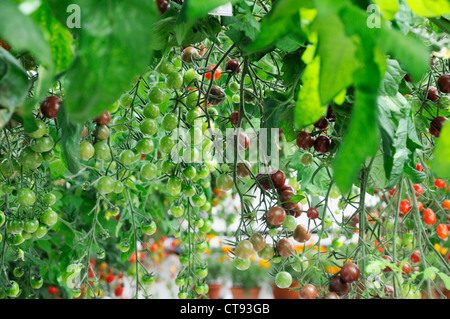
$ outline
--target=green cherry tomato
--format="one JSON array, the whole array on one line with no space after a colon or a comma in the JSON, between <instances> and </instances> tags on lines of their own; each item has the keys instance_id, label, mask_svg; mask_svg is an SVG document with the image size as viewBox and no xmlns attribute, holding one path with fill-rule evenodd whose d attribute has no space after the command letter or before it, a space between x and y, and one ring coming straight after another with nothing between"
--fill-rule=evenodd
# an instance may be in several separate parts
<instances>
[{"instance_id":1,"label":"green cherry tomato","mask_svg":"<svg viewBox=\"0 0 450 319\"><path fill-rule=\"evenodd\" d=\"M312 164L313 162L313 155L311 153L307 152L304 152L300 158L300 162L305 166L308 166Z\"/></svg>"},{"instance_id":2,"label":"green cherry tomato","mask_svg":"<svg viewBox=\"0 0 450 319\"><path fill-rule=\"evenodd\" d=\"M27 170L31 169L35 169L39 167L42 163L43 162L43 158L41 154L39 153L34 152L30 147L25 147L20 153L18 158L19 162L23 167L23 168Z\"/></svg>"},{"instance_id":3,"label":"green cherry tomato","mask_svg":"<svg viewBox=\"0 0 450 319\"><path fill-rule=\"evenodd\" d=\"M176 164L173 162L169 160L167 160L163 162L162 167L162 172L165 174L172 175L176 168Z\"/></svg>"},{"instance_id":4,"label":"green cherry tomato","mask_svg":"<svg viewBox=\"0 0 450 319\"><path fill-rule=\"evenodd\" d=\"M230 175L226 174L220 174L216 181L216 187L220 190L224 191L228 191L231 190L234 184L233 178Z\"/></svg>"},{"instance_id":5,"label":"green cherry tomato","mask_svg":"<svg viewBox=\"0 0 450 319\"><path fill-rule=\"evenodd\" d=\"M193 109L186 113L186 121L189 125L193 126L195 123L198 118L199 120L200 114L197 110Z\"/></svg>"},{"instance_id":6,"label":"green cherry tomato","mask_svg":"<svg viewBox=\"0 0 450 319\"><path fill-rule=\"evenodd\" d=\"M236 269L241 270L241 271L246 270L250 267L251 263L250 258L242 259L238 257L235 257L233 260L233 265Z\"/></svg>"},{"instance_id":7,"label":"green cherry tomato","mask_svg":"<svg viewBox=\"0 0 450 319\"><path fill-rule=\"evenodd\" d=\"M168 131L172 131L177 127L178 123L178 118L175 114L171 113L169 113L165 115L162 121L162 126L164 130Z\"/></svg>"},{"instance_id":8,"label":"green cherry tomato","mask_svg":"<svg viewBox=\"0 0 450 319\"><path fill-rule=\"evenodd\" d=\"M181 89L181 88L183 84L183 77L181 73L176 71L173 71L169 73L166 78L166 83L168 87L172 89L177 90Z\"/></svg>"},{"instance_id":9,"label":"green cherry tomato","mask_svg":"<svg viewBox=\"0 0 450 319\"><path fill-rule=\"evenodd\" d=\"M154 144L152 139L148 138L143 138L141 141L140 140L136 146L136 149L139 154L147 154L151 153L154 149Z\"/></svg>"},{"instance_id":10,"label":"green cherry tomato","mask_svg":"<svg viewBox=\"0 0 450 319\"><path fill-rule=\"evenodd\" d=\"M175 176L171 176L169 180L167 185L167 189L168 193L172 196L176 196L177 195L181 192L182 186L182 181L179 177Z\"/></svg>"},{"instance_id":11,"label":"green cherry tomato","mask_svg":"<svg viewBox=\"0 0 450 319\"><path fill-rule=\"evenodd\" d=\"M139 154L135 154L132 150L126 149L127 150L123 150L119 156L119 158L120 162L127 166L131 165L138 161L138 160L140 157L140 155Z\"/></svg>"},{"instance_id":12,"label":"green cherry tomato","mask_svg":"<svg viewBox=\"0 0 450 319\"><path fill-rule=\"evenodd\" d=\"M0 171L3 176L7 178L11 178L15 172L21 171L20 170L20 166L19 162L15 159L11 159L11 162L7 157L0 162Z\"/></svg>"},{"instance_id":13,"label":"green cherry tomato","mask_svg":"<svg viewBox=\"0 0 450 319\"><path fill-rule=\"evenodd\" d=\"M141 178L145 180L147 180L151 179L155 177L157 173L157 168L155 164L151 163L145 163L147 164L143 165L140 172L141 172Z\"/></svg>"},{"instance_id":14,"label":"green cherry tomato","mask_svg":"<svg viewBox=\"0 0 450 319\"><path fill-rule=\"evenodd\" d=\"M133 102L133 98L128 93L123 93L119 99L119 105L125 108L129 108Z\"/></svg>"},{"instance_id":15,"label":"green cherry tomato","mask_svg":"<svg viewBox=\"0 0 450 319\"><path fill-rule=\"evenodd\" d=\"M10 234L7 239L7 242L12 246L17 246L21 244L25 241L25 238L20 234L22 233L17 233L19 234Z\"/></svg>"},{"instance_id":16,"label":"green cherry tomato","mask_svg":"<svg viewBox=\"0 0 450 319\"><path fill-rule=\"evenodd\" d=\"M253 246L250 240L241 240L238 244L235 249L235 253L236 257L243 259L246 259L251 257L251 256L254 252Z\"/></svg>"},{"instance_id":17,"label":"green cherry tomato","mask_svg":"<svg viewBox=\"0 0 450 319\"><path fill-rule=\"evenodd\" d=\"M22 188L24 189L19 190L18 195L18 203L24 206L30 206L34 204L36 200L36 196L34 192L27 188Z\"/></svg>"},{"instance_id":18,"label":"green cherry tomato","mask_svg":"<svg viewBox=\"0 0 450 319\"><path fill-rule=\"evenodd\" d=\"M292 283L292 275L285 271L282 271L278 273L277 274L275 278L275 284L280 288L289 288Z\"/></svg>"},{"instance_id":19,"label":"green cherry tomato","mask_svg":"<svg viewBox=\"0 0 450 319\"><path fill-rule=\"evenodd\" d=\"M199 178L200 179L204 179L208 177L210 173L210 171L208 167L206 166L202 166L200 170L198 171L197 175Z\"/></svg>"},{"instance_id":20,"label":"green cherry tomato","mask_svg":"<svg viewBox=\"0 0 450 319\"><path fill-rule=\"evenodd\" d=\"M200 193L202 194L197 194L191 197L191 201L192 203L195 207L199 207L203 206L206 202L206 197L204 193Z\"/></svg>"},{"instance_id":21,"label":"green cherry tomato","mask_svg":"<svg viewBox=\"0 0 450 319\"><path fill-rule=\"evenodd\" d=\"M109 159L111 155L109 146L106 141L100 141L96 143L95 142L94 147L95 151L94 156L95 159L101 160L105 160Z\"/></svg>"},{"instance_id":22,"label":"green cherry tomato","mask_svg":"<svg viewBox=\"0 0 450 319\"><path fill-rule=\"evenodd\" d=\"M141 224L141 228L140 226L142 232L147 235L151 235L155 233L157 229L157 226L155 222L154 221L150 221L152 222L149 222Z\"/></svg>"},{"instance_id":23,"label":"green cherry tomato","mask_svg":"<svg viewBox=\"0 0 450 319\"><path fill-rule=\"evenodd\" d=\"M120 181L117 181L115 182L114 193L118 194L122 193L125 188L124 184Z\"/></svg>"},{"instance_id":24,"label":"green cherry tomato","mask_svg":"<svg viewBox=\"0 0 450 319\"><path fill-rule=\"evenodd\" d=\"M38 228L33 234L33 236L37 238L41 238L45 236L46 235L48 230L46 226L43 224L39 224Z\"/></svg>"},{"instance_id":25,"label":"green cherry tomato","mask_svg":"<svg viewBox=\"0 0 450 319\"><path fill-rule=\"evenodd\" d=\"M193 180L197 174L196 170L194 166L187 166L183 171L183 173L184 177L190 180Z\"/></svg>"},{"instance_id":26,"label":"green cherry tomato","mask_svg":"<svg viewBox=\"0 0 450 319\"><path fill-rule=\"evenodd\" d=\"M232 93L236 93L239 92L240 88L239 84L236 82L232 82L229 84L229 88Z\"/></svg>"},{"instance_id":27,"label":"green cherry tomato","mask_svg":"<svg viewBox=\"0 0 450 319\"><path fill-rule=\"evenodd\" d=\"M48 193L44 195L43 199L43 203L48 206L53 206L56 202L57 198L56 197L53 193Z\"/></svg>"},{"instance_id":28,"label":"green cherry tomato","mask_svg":"<svg viewBox=\"0 0 450 319\"><path fill-rule=\"evenodd\" d=\"M108 194L114 191L115 187L115 179L109 176L103 176L98 180L97 187L98 191L103 194Z\"/></svg>"},{"instance_id":29,"label":"green cherry tomato","mask_svg":"<svg viewBox=\"0 0 450 319\"><path fill-rule=\"evenodd\" d=\"M24 228L24 224L23 220L16 219L12 219L12 220L7 221L6 225L6 229L8 233L13 234L21 234Z\"/></svg>"},{"instance_id":30,"label":"green cherry tomato","mask_svg":"<svg viewBox=\"0 0 450 319\"><path fill-rule=\"evenodd\" d=\"M36 124L37 128L36 130L30 133L27 133L27 134L30 138L37 139L38 139L44 136L44 135L47 131L47 125L41 120L35 120L35 124Z\"/></svg>"},{"instance_id":31,"label":"green cherry tomato","mask_svg":"<svg viewBox=\"0 0 450 319\"><path fill-rule=\"evenodd\" d=\"M159 148L163 153L167 154L171 153L176 144L175 140L174 140L169 136L165 136L161 138L159 142Z\"/></svg>"},{"instance_id":32,"label":"green cherry tomato","mask_svg":"<svg viewBox=\"0 0 450 319\"><path fill-rule=\"evenodd\" d=\"M29 219L24 222L24 231L28 233L33 233L38 229L39 225L39 221L36 219Z\"/></svg>"},{"instance_id":33,"label":"green cherry tomato","mask_svg":"<svg viewBox=\"0 0 450 319\"><path fill-rule=\"evenodd\" d=\"M58 220L58 214L50 208L47 208L42 214L40 217L40 222L45 225L49 227L51 227L56 224L56 223Z\"/></svg>"},{"instance_id":34,"label":"green cherry tomato","mask_svg":"<svg viewBox=\"0 0 450 319\"><path fill-rule=\"evenodd\" d=\"M282 226L285 230L289 232L294 231L297 225L297 223L295 217L291 215L288 215L282 225Z\"/></svg>"},{"instance_id":35,"label":"green cherry tomato","mask_svg":"<svg viewBox=\"0 0 450 319\"><path fill-rule=\"evenodd\" d=\"M212 221L208 219L204 221L204 225L199 229L199 231L205 234L210 232L212 228Z\"/></svg>"},{"instance_id":36,"label":"green cherry tomato","mask_svg":"<svg viewBox=\"0 0 450 319\"><path fill-rule=\"evenodd\" d=\"M187 186L183 186L182 190L184 195L187 197L191 197L195 195L196 193L196 188L192 185L185 185Z\"/></svg>"},{"instance_id":37,"label":"green cherry tomato","mask_svg":"<svg viewBox=\"0 0 450 319\"><path fill-rule=\"evenodd\" d=\"M126 117L115 117L113 121L113 127L115 131L119 133L123 133L128 131L128 129L126 125L129 121Z\"/></svg>"},{"instance_id":38,"label":"green cherry tomato","mask_svg":"<svg viewBox=\"0 0 450 319\"><path fill-rule=\"evenodd\" d=\"M47 152L45 152L41 154L43 158L43 160L48 162L52 160L55 156L55 153L53 149Z\"/></svg>"},{"instance_id":39,"label":"green cherry tomato","mask_svg":"<svg viewBox=\"0 0 450 319\"><path fill-rule=\"evenodd\" d=\"M26 231L23 231L21 234L25 241L26 240L33 238L33 233L30 233Z\"/></svg>"},{"instance_id":40,"label":"green cherry tomato","mask_svg":"<svg viewBox=\"0 0 450 319\"><path fill-rule=\"evenodd\" d=\"M155 282L155 278L153 274L145 274L142 278L142 282L143 284L148 286L153 284Z\"/></svg>"},{"instance_id":41,"label":"green cherry tomato","mask_svg":"<svg viewBox=\"0 0 450 319\"><path fill-rule=\"evenodd\" d=\"M44 136L38 139L33 139L30 144L31 149L36 152L39 153L47 152L53 149L54 143L52 137L48 136Z\"/></svg>"},{"instance_id":42,"label":"green cherry tomato","mask_svg":"<svg viewBox=\"0 0 450 319\"><path fill-rule=\"evenodd\" d=\"M80 159L86 161L90 160L93 156L94 156L95 152L94 146L90 143L86 141L85 141L80 144Z\"/></svg>"},{"instance_id":43,"label":"green cherry tomato","mask_svg":"<svg viewBox=\"0 0 450 319\"><path fill-rule=\"evenodd\" d=\"M110 131L107 125L101 125L97 127L96 131L96 135L98 140L107 140L110 135Z\"/></svg>"},{"instance_id":44,"label":"green cherry tomato","mask_svg":"<svg viewBox=\"0 0 450 319\"><path fill-rule=\"evenodd\" d=\"M190 93L186 99L186 106L191 109L193 109L197 108L199 99L198 100L199 95L197 91L192 91L194 92Z\"/></svg>"},{"instance_id":45,"label":"green cherry tomato","mask_svg":"<svg viewBox=\"0 0 450 319\"><path fill-rule=\"evenodd\" d=\"M197 278L202 279L206 278L208 274L208 269L206 268L197 268L195 271L195 276L196 274Z\"/></svg>"},{"instance_id":46,"label":"green cherry tomato","mask_svg":"<svg viewBox=\"0 0 450 319\"><path fill-rule=\"evenodd\" d=\"M185 282L186 282L184 277L177 277L175 280L175 285L179 287L184 286Z\"/></svg>"},{"instance_id":47,"label":"green cherry tomato","mask_svg":"<svg viewBox=\"0 0 450 319\"><path fill-rule=\"evenodd\" d=\"M143 113L146 118L152 119L156 119L160 114L160 110L158 106L153 104L149 104L144 108Z\"/></svg>"},{"instance_id":48,"label":"green cherry tomato","mask_svg":"<svg viewBox=\"0 0 450 319\"><path fill-rule=\"evenodd\" d=\"M172 205L170 208L170 210L173 216L177 218L182 217L184 213L184 207L181 203L180 205Z\"/></svg>"},{"instance_id":49,"label":"green cherry tomato","mask_svg":"<svg viewBox=\"0 0 450 319\"><path fill-rule=\"evenodd\" d=\"M201 254L205 253L208 249L209 247L207 243L205 242L201 242L197 244L195 248L195 251ZM204 225L204 222L203 225L201 227L205 226Z\"/></svg>"},{"instance_id":50,"label":"green cherry tomato","mask_svg":"<svg viewBox=\"0 0 450 319\"><path fill-rule=\"evenodd\" d=\"M192 68L189 68L184 75L184 83L186 86L193 87L195 86L195 79L200 80L201 80L201 76Z\"/></svg>"},{"instance_id":51,"label":"green cherry tomato","mask_svg":"<svg viewBox=\"0 0 450 319\"><path fill-rule=\"evenodd\" d=\"M32 275L30 279L30 284L33 289L40 289L42 286L44 282L44 280L42 276L38 275Z\"/></svg>"},{"instance_id":52,"label":"green cherry tomato","mask_svg":"<svg viewBox=\"0 0 450 319\"><path fill-rule=\"evenodd\" d=\"M13 273L14 277L19 278L23 276L24 274L24 269L20 267L16 267L15 269L14 267Z\"/></svg>"},{"instance_id":53,"label":"green cherry tomato","mask_svg":"<svg viewBox=\"0 0 450 319\"><path fill-rule=\"evenodd\" d=\"M154 104L158 105L164 102L166 95L165 91L162 88L155 86L149 90L148 96L150 101Z\"/></svg>"},{"instance_id":54,"label":"green cherry tomato","mask_svg":"<svg viewBox=\"0 0 450 319\"><path fill-rule=\"evenodd\" d=\"M7 286L6 285L5 291L6 295L13 298L18 296L20 292L20 290L19 286L17 282L11 280Z\"/></svg>"},{"instance_id":55,"label":"green cherry tomato","mask_svg":"<svg viewBox=\"0 0 450 319\"><path fill-rule=\"evenodd\" d=\"M268 244L265 245L265 246L258 254L259 257L264 260L268 260L272 259L275 254L275 251L272 245Z\"/></svg>"},{"instance_id":56,"label":"green cherry tomato","mask_svg":"<svg viewBox=\"0 0 450 319\"><path fill-rule=\"evenodd\" d=\"M126 240L122 240L124 241L121 241L119 247L120 251L124 253L129 251L130 247L130 243Z\"/></svg>"},{"instance_id":57,"label":"green cherry tomato","mask_svg":"<svg viewBox=\"0 0 450 319\"><path fill-rule=\"evenodd\" d=\"M140 125L140 130L144 135L149 136L153 136L158 130L158 126L157 122L153 119L149 118L145 118Z\"/></svg>"}]
</instances>

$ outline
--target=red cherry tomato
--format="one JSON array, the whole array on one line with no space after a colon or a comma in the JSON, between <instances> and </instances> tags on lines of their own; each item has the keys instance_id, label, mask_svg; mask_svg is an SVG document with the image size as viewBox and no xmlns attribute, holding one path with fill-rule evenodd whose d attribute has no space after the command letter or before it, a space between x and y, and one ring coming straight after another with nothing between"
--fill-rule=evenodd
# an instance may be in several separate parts
<instances>
[{"instance_id":1,"label":"red cherry tomato","mask_svg":"<svg viewBox=\"0 0 450 319\"><path fill-rule=\"evenodd\" d=\"M411 207L409 200L405 199L400 202L400 210L401 214L399 215L405 215L410 211Z\"/></svg>"},{"instance_id":2,"label":"red cherry tomato","mask_svg":"<svg viewBox=\"0 0 450 319\"><path fill-rule=\"evenodd\" d=\"M54 286L50 286L49 288L48 286L48 290L49 294L54 295L56 295L58 292L58 288Z\"/></svg>"},{"instance_id":3,"label":"red cherry tomato","mask_svg":"<svg viewBox=\"0 0 450 319\"><path fill-rule=\"evenodd\" d=\"M419 212L423 210L424 206L423 207L423 203L418 201L417 204Z\"/></svg>"},{"instance_id":4,"label":"red cherry tomato","mask_svg":"<svg viewBox=\"0 0 450 319\"><path fill-rule=\"evenodd\" d=\"M444 224L439 224L436 229L437 235L442 239L444 239L448 238L449 234L449 231L446 225Z\"/></svg>"},{"instance_id":5,"label":"red cherry tomato","mask_svg":"<svg viewBox=\"0 0 450 319\"><path fill-rule=\"evenodd\" d=\"M428 208L423 211L423 216L424 222L428 225L434 225L436 222L436 216L432 209Z\"/></svg>"},{"instance_id":6,"label":"red cherry tomato","mask_svg":"<svg viewBox=\"0 0 450 319\"><path fill-rule=\"evenodd\" d=\"M205 74L205 78L209 80L211 80L212 76L212 71L216 66L216 64L214 64L212 65L207 67L208 72ZM218 80L221 76L222 74L222 70L220 66L218 66L216 70L214 72L214 80Z\"/></svg>"},{"instance_id":7,"label":"red cherry tomato","mask_svg":"<svg viewBox=\"0 0 450 319\"><path fill-rule=\"evenodd\" d=\"M413 186L416 192L415 196L418 197L424 193L422 192L424 192L422 187L420 185L416 184L413 185Z\"/></svg>"},{"instance_id":8,"label":"red cherry tomato","mask_svg":"<svg viewBox=\"0 0 450 319\"><path fill-rule=\"evenodd\" d=\"M117 297L121 297L123 293L123 287L122 285L118 285L115 289L115 296Z\"/></svg>"},{"instance_id":9,"label":"red cherry tomato","mask_svg":"<svg viewBox=\"0 0 450 319\"><path fill-rule=\"evenodd\" d=\"M419 250L416 250L411 256L410 258L413 263L418 263L420 262L420 258L421 254Z\"/></svg>"},{"instance_id":10,"label":"red cherry tomato","mask_svg":"<svg viewBox=\"0 0 450 319\"><path fill-rule=\"evenodd\" d=\"M421 163L417 163L416 166L416 170L418 171L422 171L423 173L424 169Z\"/></svg>"},{"instance_id":11,"label":"red cherry tomato","mask_svg":"<svg viewBox=\"0 0 450 319\"><path fill-rule=\"evenodd\" d=\"M106 281L109 285L110 284L115 280L115 275L111 273L106 277Z\"/></svg>"},{"instance_id":12,"label":"red cherry tomato","mask_svg":"<svg viewBox=\"0 0 450 319\"><path fill-rule=\"evenodd\" d=\"M441 189L439 188L444 188L446 184L444 180L440 179L435 179L434 185L438 188Z\"/></svg>"}]
</instances>

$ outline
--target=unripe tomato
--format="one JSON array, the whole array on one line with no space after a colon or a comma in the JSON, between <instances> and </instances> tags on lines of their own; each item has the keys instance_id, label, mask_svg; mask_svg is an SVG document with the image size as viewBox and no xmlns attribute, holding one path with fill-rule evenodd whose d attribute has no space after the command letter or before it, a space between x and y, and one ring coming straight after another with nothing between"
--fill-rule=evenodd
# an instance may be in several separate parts
<instances>
[{"instance_id":1,"label":"unripe tomato","mask_svg":"<svg viewBox=\"0 0 450 319\"><path fill-rule=\"evenodd\" d=\"M292 275L285 271L278 272L275 278L275 284L280 288L288 288L291 286L292 282Z\"/></svg>"},{"instance_id":2,"label":"unripe tomato","mask_svg":"<svg viewBox=\"0 0 450 319\"><path fill-rule=\"evenodd\" d=\"M58 214L51 209L52 208L47 208L42 214L40 217L40 222L49 227L52 227L58 220Z\"/></svg>"},{"instance_id":3,"label":"unripe tomato","mask_svg":"<svg viewBox=\"0 0 450 319\"><path fill-rule=\"evenodd\" d=\"M239 242L235 249L235 254L238 258L242 259L246 259L251 257L251 256L254 252L252 243L248 240L243 240Z\"/></svg>"}]
</instances>

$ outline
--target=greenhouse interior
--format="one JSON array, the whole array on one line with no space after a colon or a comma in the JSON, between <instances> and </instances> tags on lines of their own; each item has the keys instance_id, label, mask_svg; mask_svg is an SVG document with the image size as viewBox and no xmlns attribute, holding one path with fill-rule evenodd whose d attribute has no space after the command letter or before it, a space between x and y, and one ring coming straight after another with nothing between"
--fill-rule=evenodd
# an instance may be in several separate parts
<instances>
[{"instance_id":1,"label":"greenhouse interior","mask_svg":"<svg viewBox=\"0 0 450 319\"><path fill-rule=\"evenodd\" d=\"M274 313L276 299L400 300L404 299L450 299L450 36L450 1L443 0L0 0L0 300L24 299L174 299L173 312L196 314L204 310L185 300L197 298L195 305L215 305L215 312L265 314ZM265 304L254 308L224 307L220 300L264 300Z\"/></svg>"}]
</instances>

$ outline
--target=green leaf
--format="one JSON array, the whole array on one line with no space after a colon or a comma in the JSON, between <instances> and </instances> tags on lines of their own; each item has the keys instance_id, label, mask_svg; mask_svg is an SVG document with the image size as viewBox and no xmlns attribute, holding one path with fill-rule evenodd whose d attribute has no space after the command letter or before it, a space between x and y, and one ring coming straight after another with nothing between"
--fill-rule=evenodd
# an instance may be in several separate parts
<instances>
[{"instance_id":1,"label":"green leaf","mask_svg":"<svg viewBox=\"0 0 450 319\"><path fill-rule=\"evenodd\" d=\"M67 167L70 172L74 174L78 173L80 169L80 143L81 135L84 125L82 124L72 122L68 113L66 109L66 105L64 103L60 108L58 112L58 122L61 128L61 148L62 148L65 161L67 163Z\"/></svg>"},{"instance_id":2,"label":"green leaf","mask_svg":"<svg viewBox=\"0 0 450 319\"><path fill-rule=\"evenodd\" d=\"M47 3L43 2L41 6L30 16L46 31L48 42L50 45L53 59L55 63L55 71L60 72L66 70L69 66L73 59L73 55L71 45L73 41L72 36L68 30L53 16Z\"/></svg>"},{"instance_id":3,"label":"green leaf","mask_svg":"<svg viewBox=\"0 0 450 319\"><path fill-rule=\"evenodd\" d=\"M450 278L447 274L440 272L437 273L440 278L441 278L444 283L444 287L445 286L447 290L450 290Z\"/></svg>"},{"instance_id":4,"label":"green leaf","mask_svg":"<svg viewBox=\"0 0 450 319\"><path fill-rule=\"evenodd\" d=\"M388 173L390 178L389 181L388 188L391 188L395 185L402 175L404 170L405 164L408 159L410 152L406 147L406 143L408 132L408 124L407 119L401 119L398 125L398 127L395 133L395 138L392 147L394 154L392 158L392 170Z\"/></svg>"},{"instance_id":5,"label":"green leaf","mask_svg":"<svg viewBox=\"0 0 450 319\"><path fill-rule=\"evenodd\" d=\"M437 142L434 151L434 156L431 167L433 172L437 178L446 179L450 178L450 164L449 160L450 156L450 126L449 121L446 121L441 131L440 137L436 140Z\"/></svg>"},{"instance_id":6,"label":"green leaf","mask_svg":"<svg viewBox=\"0 0 450 319\"><path fill-rule=\"evenodd\" d=\"M335 181L341 192L345 194L350 190L352 185L360 170L360 166L369 156L374 156L377 151L379 143L379 133L377 123L377 113L376 109L377 97L375 93L371 92L366 92L362 90L357 90L355 94L356 98L352 114L351 121L348 132L345 137L342 145L333 163L333 169Z\"/></svg>"},{"instance_id":7,"label":"green leaf","mask_svg":"<svg viewBox=\"0 0 450 319\"><path fill-rule=\"evenodd\" d=\"M319 90L321 103L326 104L332 101L335 96L336 96L353 83L353 73L359 65L357 63L358 61L355 56L356 50L354 42L346 35L343 24L338 16L333 13L323 15L319 14L312 27L318 34L319 40L318 42L317 53L320 57L320 81Z\"/></svg>"},{"instance_id":8,"label":"green leaf","mask_svg":"<svg viewBox=\"0 0 450 319\"><path fill-rule=\"evenodd\" d=\"M442 17L440 18L430 18L429 20L443 31L449 34L450 34L450 22L449 20Z\"/></svg>"},{"instance_id":9,"label":"green leaf","mask_svg":"<svg viewBox=\"0 0 450 319\"><path fill-rule=\"evenodd\" d=\"M254 42L244 49L248 52L253 52L260 51L276 44L275 43L288 34L296 34L300 36L302 35L299 9L311 1L287 0L282 0L276 2L271 11L263 18L260 31Z\"/></svg>"},{"instance_id":10,"label":"green leaf","mask_svg":"<svg viewBox=\"0 0 450 319\"><path fill-rule=\"evenodd\" d=\"M184 3L179 15L179 22L185 22L190 20L191 21L207 16L209 12L210 12L218 7L230 2L233 4L239 1L237 0L210 0L206 1L202 0L186 0Z\"/></svg>"},{"instance_id":11,"label":"green leaf","mask_svg":"<svg viewBox=\"0 0 450 319\"><path fill-rule=\"evenodd\" d=\"M14 57L7 51L0 47L0 122L0 128L4 127L9 121L17 107L21 107L23 102L24 102L29 89L30 85L26 72Z\"/></svg>"},{"instance_id":12,"label":"green leaf","mask_svg":"<svg viewBox=\"0 0 450 319\"><path fill-rule=\"evenodd\" d=\"M387 70L383 79L381 85L379 93L380 95L393 96L397 95L399 89L399 85L403 78L402 70L397 60L387 59Z\"/></svg>"},{"instance_id":13,"label":"green leaf","mask_svg":"<svg viewBox=\"0 0 450 319\"><path fill-rule=\"evenodd\" d=\"M388 20L392 20L397 12L399 11L399 5L397 0L374 0L374 3L378 5L385 18Z\"/></svg>"},{"instance_id":14,"label":"green leaf","mask_svg":"<svg viewBox=\"0 0 450 319\"><path fill-rule=\"evenodd\" d=\"M424 182L427 177L427 176L424 172L418 171L417 172L416 168L411 166L411 162L406 166L404 168L404 172L411 181L412 183L417 184ZM395 185L391 185L392 187Z\"/></svg>"},{"instance_id":15,"label":"green leaf","mask_svg":"<svg viewBox=\"0 0 450 319\"><path fill-rule=\"evenodd\" d=\"M54 71L54 64L50 47L45 38L42 29L29 17L23 14L17 7L17 5L6 0L2 0L0 15L0 38L5 39L9 44L16 51L30 52L35 56L40 64L39 71L39 78L37 86L35 99L40 100L46 93L52 83Z\"/></svg>"},{"instance_id":16,"label":"green leaf","mask_svg":"<svg viewBox=\"0 0 450 319\"><path fill-rule=\"evenodd\" d=\"M82 26L79 30L79 45L76 59L67 73L68 84L65 99L67 110L73 120L82 121L96 117L110 105L117 101L122 93L127 90L132 82L145 72L153 57L152 45L152 25L158 15L155 3L151 1L132 0L128 1L112 1L100 0L95 2L87 0L79 0L75 2L80 5ZM67 3L73 2L68 0Z\"/></svg>"},{"instance_id":17,"label":"green leaf","mask_svg":"<svg viewBox=\"0 0 450 319\"><path fill-rule=\"evenodd\" d=\"M428 68L430 51L420 40L404 35L398 31L382 26L380 33L378 39L378 45L387 53L391 53L398 60L402 63L414 79L420 79L427 70Z\"/></svg>"},{"instance_id":18,"label":"green leaf","mask_svg":"<svg viewBox=\"0 0 450 319\"><path fill-rule=\"evenodd\" d=\"M303 85L299 93L298 99L296 103L294 117L294 123L297 128L302 128L315 122L322 116L324 115L325 109L322 104L319 94L320 59L320 57L316 57L310 64L308 64L302 76L302 81Z\"/></svg>"},{"instance_id":19,"label":"green leaf","mask_svg":"<svg viewBox=\"0 0 450 319\"><path fill-rule=\"evenodd\" d=\"M450 14L450 2L447 0L407 0L407 2L410 7L412 11L419 15L427 17L434 17L443 15Z\"/></svg>"}]
</instances>

